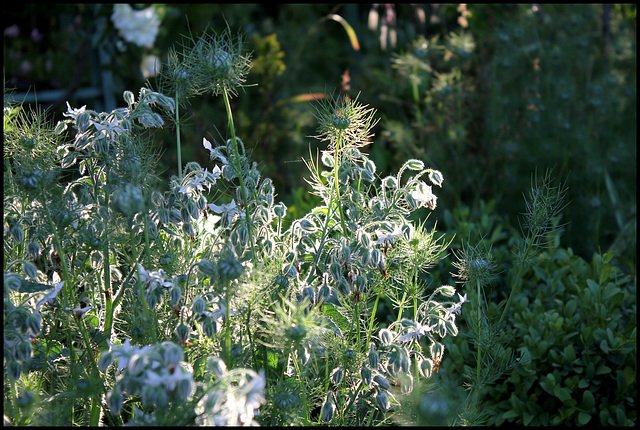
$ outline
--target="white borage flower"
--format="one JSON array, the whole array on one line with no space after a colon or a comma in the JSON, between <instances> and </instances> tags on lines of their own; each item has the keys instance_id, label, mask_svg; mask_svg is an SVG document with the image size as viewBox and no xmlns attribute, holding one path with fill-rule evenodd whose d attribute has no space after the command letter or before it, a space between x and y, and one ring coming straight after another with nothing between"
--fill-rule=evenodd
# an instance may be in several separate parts
<instances>
[{"instance_id":1,"label":"white borage flower","mask_svg":"<svg viewBox=\"0 0 640 430\"><path fill-rule=\"evenodd\" d=\"M138 46L151 48L154 42L159 30L160 21L154 7L150 7L140 10L134 10L129 4L115 4L111 18L115 26L119 31L120 36L127 41L135 44Z\"/></svg>"},{"instance_id":2,"label":"white borage flower","mask_svg":"<svg viewBox=\"0 0 640 430\"><path fill-rule=\"evenodd\" d=\"M410 342L414 340L418 340L419 342L420 337L425 335L431 331L436 328L437 324L431 325L423 325L419 322L415 322L407 319L402 319L402 325L407 327L408 329L404 334L400 335L397 339L398 342Z\"/></svg>"},{"instance_id":3,"label":"white borage flower","mask_svg":"<svg viewBox=\"0 0 640 430\"><path fill-rule=\"evenodd\" d=\"M71 118L75 121L76 119L77 121L78 116L85 113L86 111L86 105L81 107L82 108L75 109L71 108L68 101L66 102L68 111L63 113L63 116Z\"/></svg>"},{"instance_id":4,"label":"white borage flower","mask_svg":"<svg viewBox=\"0 0 640 430\"><path fill-rule=\"evenodd\" d=\"M221 176L223 171L218 166L214 166L213 170L210 172L206 169L188 176L183 179L184 184L180 187L179 192L185 194L190 194L196 191L201 192L205 190L209 191L210 189Z\"/></svg>"},{"instance_id":5,"label":"white borage flower","mask_svg":"<svg viewBox=\"0 0 640 430\"><path fill-rule=\"evenodd\" d=\"M432 187L428 185L421 181L418 181L416 188L410 192L410 196L423 206L428 207L433 210L436 206L437 197L432 192Z\"/></svg>"},{"instance_id":6,"label":"white borage flower","mask_svg":"<svg viewBox=\"0 0 640 430\"><path fill-rule=\"evenodd\" d=\"M218 205L212 204L208 204L208 207L214 212L220 215L225 220L228 225L238 216L244 216L245 214L240 212L239 208L233 199L229 204Z\"/></svg>"},{"instance_id":7,"label":"white borage flower","mask_svg":"<svg viewBox=\"0 0 640 430\"><path fill-rule=\"evenodd\" d=\"M448 308L447 307L447 312L449 313L456 314L460 315L461 311L461 307L463 303L468 302L466 293L464 296L463 296L458 293L459 301L458 303L455 303Z\"/></svg>"},{"instance_id":8,"label":"white borage flower","mask_svg":"<svg viewBox=\"0 0 640 430\"><path fill-rule=\"evenodd\" d=\"M129 362L132 358L144 355L152 350L152 346L148 345L143 347L135 346L131 346L129 339L126 339L122 345L113 345L112 341L107 341L110 347L109 353L111 356L112 360L117 360L117 366L118 370L122 370L128 366Z\"/></svg>"},{"instance_id":9,"label":"white borage flower","mask_svg":"<svg viewBox=\"0 0 640 430\"><path fill-rule=\"evenodd\" d=\"M106 137L110 139L114 139L117 135L123 133L125 129L122 124L123 120L118 119L116 115L111 114L107 118L103 123L98 122L94 121L93 124L99 132L98 136L95 138L102 138Z\"/></svg>"},{"instance_id":10,"label":"white borage flower","mask_svg":"<svg viewBox=\"0 0 640 430\"><path fill-rule=\"evenodd\" d=\"M83 319L86 315L86 313L93 308L92 304L88 306L84 307L77 306L73 309L66 307L65 310L68 311L73 311L74 315L77 319Z\"/></svg>"},{"instance_id":11,"label":"white borage flower","mask_svg":"<svg viewBox=\"0 0 640 430\"><path fill-rule=\"evenodd\" d=\"M262 369L257 373L251 370L247 370L248 376L250 376L246 383L242 384L239 388L238 393L238 398L241 408L244 412L242 421L246 424L251 422L254 416L254 411L265 401L264 392L266 385L266 378Z\"/></svg>"},{"instance_id":12,"label":"white borage flower","mask_svg":"<svg viewBox=\"0 0 640 430\"><path fill-rule=\"evenodd\" d=\"M36 304L36 311L39 311L43 304L52 303L53 300L61 290L62 289L64 285L64 281L60 282Z\"/></svg>"},{"instance_id":13,"label":"white borage flower","mask_svg":"<svg viewBox=\"0 0 640 430\"><path fill-rule=\"evenodd\" d=\"M400 226L394 223L393 230L390 232L378 229L375 232L377 239L374 243L379 245L380 244L387 244L392 245L397 237L402 236L403 232Z\"/></svg>"},{"instance_id":14,"label":"white borage flower","mask_svg":"<svg viewBox=\"0 0 640 430\"><path fill-rule=\"evenodd\" d=\"M165 275L162 269L152 272L145 269L140 263L137 264L138 268L137 279L139 279L142 284L146 286L149 291L153 291L160 286L168 288L174 286L173 282L169 281L165 281Z\"/></svg>"},{"instance_id":15,"label":"white borage flower","mask_svg":"<svg viewBox=\"0 0 640 430\"><path fill-rule=\"evenodd\" d=\"M221 150L219 147L215 148L213 148L211 142L210 142L205 138L203 138L203 144L204 148L208 150L210 153L210 160L217 159L225 166L229 164L228 159L223 155Z\"/></svg>"}]
</instances>

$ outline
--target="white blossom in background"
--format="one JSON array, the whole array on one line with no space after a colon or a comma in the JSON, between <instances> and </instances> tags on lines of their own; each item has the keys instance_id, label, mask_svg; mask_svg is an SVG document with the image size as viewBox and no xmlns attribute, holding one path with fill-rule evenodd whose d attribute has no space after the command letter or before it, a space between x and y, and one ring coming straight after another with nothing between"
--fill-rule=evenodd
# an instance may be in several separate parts
<instances>
[{"instance_id":1,"label":"white blossom in background","mask_svg":"<svg viewBox=\"0 0 640 430\"><path fill-rule=\"evenodd\" d=\"M153 77L159 74L161 66L161 61L158 56L154 55L147 55L143 57L140 67L141 72L145 79Z\"/></svg>"},{"instance_id":2,"label":"white blossom in background","mask_svg":"<svg viewBox=\"0 0 640 430\"><path fill-rule=\"evenodd\" d=\"M151 48L158 33L160 22L154 7L150 7L140 10L134 10L129 4L115 4L111 18L112 22L119 31L120 36L129 42L136 44L137 46Z\"/></svg>"}]
</instances>

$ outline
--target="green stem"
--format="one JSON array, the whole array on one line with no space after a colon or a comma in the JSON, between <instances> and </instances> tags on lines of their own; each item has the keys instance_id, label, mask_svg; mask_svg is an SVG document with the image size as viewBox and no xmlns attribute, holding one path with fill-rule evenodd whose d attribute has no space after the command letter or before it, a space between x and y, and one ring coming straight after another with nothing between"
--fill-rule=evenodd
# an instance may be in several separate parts
<instances>
[{"instance_id":1,"label":"green stem","mask_svg":"<svg viewBox=\"0 0 640 430\"><path fill-rule=\"evenodd\" d=\"M227 287L225 290L226 312L225 325L225 361L228 368L232 368L230 351L231 347L230 330L230 285L227 285Z\"/></svg>"},{"instance_id":2,"label":"green stem","mask_svg":"<svg viewBox=\"0 0 640 430\"><path fill-rule=\"evenodd\" d=\"M366 348L370 347L369 346L371 336L373 328L375 317L376 312L380 297L380 294L377 294L376 298L371 315L369 327L367 335Z\"/></svg>"},{"instance_id":3,"label":"green stem","mask_svg":"<svg viewBox=\"0 0 640 430\"><path fill-rule=\"evenodd\" d=\"M145 322L145 325L151 324L152 320L150 316L150 309L146 297L142 283L140 279L140 274L139 267L137 263L138 258L135 244L134 240L135 238L134 233L132 228L130 234L131 244L132 260L135 265L135 269L137 274L137 283L140 300L142 304ZM150 331L154 343L158 342L155 329L152 324Z\"/></svg>"},{"instance_id":4,"label":"green stem","mask_svg":"<svg viewBox=\"0 0 640 430\"><path fill-rule=\"evenodd\" d=\"M181 147L180 125L179 114L178 89L176 92L176 107L175 112L176 132L177 152L178 168L179 180L183 179L182 178L182 170Z\"/></svg>"},{"instance_id":5,"label":"green stem","mask_svg":"<svg viewBox=\"0 0 640 430\"><path fill-rule=\"evenodd\" d=\"M238 176L242 194L242 198L246 215L245 220L247 227L252 256L255 257L253 243L253 227L251 221L248 201L248 197L245 185L242 170L241 172L240 157L236 138L235 129L229 96L226 88L223 93L226 111L228 116L228 124L232 139L234 153L235 167Z\"/></svg>"},{"instance_id":6,"label":"green stem","mask_svg":"<svg viewBox=\"0 0 640 430\"><path fill-rule=\"evenodd\" d=\"M347 230L341 202L340 192L338 175L339 165L339 153L341 148L342 134L343 130L340 130L335 150L334 167L334 178L336 193L336 204L339 210L341 224L343 231L343 235L347 235Z\"/></svg>"},{"instance_id":7,"label":"green stem","mask_svg":"<svg viewBox=\"0 0 640 430\"><path fill-rule=\"evenodd\" d=\"M481 341L481 334L482 333L478 332L477 347L477 374L476 385L477 383L476 389L480 389L481 360L481 352L482 348ZM477 318L478 324L480 324L481 314L481 301L480 283L481 282L477 281Z\"/></svg>"}]
</instances>

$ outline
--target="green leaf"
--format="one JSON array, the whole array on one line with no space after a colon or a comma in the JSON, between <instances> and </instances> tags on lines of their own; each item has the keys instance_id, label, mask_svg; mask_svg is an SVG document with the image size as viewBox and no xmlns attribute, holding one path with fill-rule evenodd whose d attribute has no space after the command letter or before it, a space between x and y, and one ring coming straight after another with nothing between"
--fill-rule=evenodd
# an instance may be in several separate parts
<instances>
[{"instance_id":1,"label":"green leaf","mask_svg":"<svg viewBox=\"0 0 640 430\"><path fill-rule=\"evenodd\" d=\"M578 416L578 423L581 425L586 425L591 419L591 415L588 414L584 412L580 412Z\"/></svg>"},{"instance_id":2,"label":"green leaf","mask_svg":"<svg viewBox=\"0 0 640 430\"><path fill-rule=\"evenodd\" d=\"M602 340L600 344L600 347L603 352L607 354L609 353L609 349L608 344L606 340Z\"/></svg>"},{"instance_id":3,"label":"green leaf","mask_svg":"<svg viewBox=\"0 0 640 430\"><path fill-rule=\"evenodd\" d=\"M338 329L338 332L335 332L340 336L342 336L342 332L350 330L350 325L349 320L340 313L337 310L333 305L323 305L322 310L323 316L327 318L334 327ZM332 327L328 327L330 328L335 331Z\"/></svg>"},{"instance_id":4,"label":"green leaf","mask_svg":"<svg viewBox=\"0 0 640 430\"><path fill-rule=\"evenodd\" d=\"M586 390L583 392L583 396L582 400L584 408L588 410L593 410L595 407L595 399L593 395L590 390Z\"/></svg>"},{"instance_id":5,"label":"green leaf","mask_svg":"<svg viewBox=\"0 0 640 430\"><path fill-rule=\"evenodd\" d=\"M565 388L558 385L554 387L554 395L563 402L563 403L568 401L571 399L571 395L569 391Z\"/></svg>"},{"instance_id":6,"label":"green leaf","mask_svg":"<svg viewBox=\"0 0 640 430\"><path fill-rule=\"evenodd\" d=\"M604 365L600 365L596 370L596 375L601 375L606 374L611 372L611 368L608 367Z\"/></svg>"},{"instance_id":7,"label":"green leaf","mask_svg":"<svg viewBox=\"0 0 640 430\"><path fill-rule=\"evenodd\" d=\"M38 283L26 280L22 280L20 287L17 291L21 293L30 293L50 290L55 287L45 284Z\"/></svg>"}]
</instances>

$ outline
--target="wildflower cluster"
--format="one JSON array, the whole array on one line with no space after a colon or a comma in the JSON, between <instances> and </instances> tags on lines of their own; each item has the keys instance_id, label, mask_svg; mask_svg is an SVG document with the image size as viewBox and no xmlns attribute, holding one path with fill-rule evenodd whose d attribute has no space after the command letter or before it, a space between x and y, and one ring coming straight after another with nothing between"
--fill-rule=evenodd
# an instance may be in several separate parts
<instances>
[{"instance_id":1,"label":"wildflower cluster","mask_svg":"<svg viewBox=\"0 0 640 430\"><path fill-rule=\"evenodd\" d=\"M323 202L300 219L287 220L287 207L277 200L272 180L263 177L234 130L228 95L240 87L249 64L239 43L225 36L204 36L169 61L175 99L145 88L136 99L132 92L124 92L126 106L105 114L69 106L65 119L49 132L42 124L8 118L5 188L12 191L5 196L5 364L11 383L12 408L17 423L71 424L68 413L57 420L45 404L34 415L22 414L17 392L28 391L21 376L38 371L42 391L64 391L57 375L65 373L68 384L81 384L90 394L73 408L87 408L87 423L200 425L295 424L325 423L359 425L385 422L420 379L428 379L437 371L446 351L441 338L458 335L456 319L467 299L449 285L431 289L423 277L440 258L447 244L410 216L417 210L434 210L438 201L432 186L443 186L443 174L414 158L406 162L395 176L379 177L374 163L360 150L371 138L374 111L347 97L325 99L316 107L320 137L330 142L317 161L306 161L311 170L310 185ZM194 161L181 166L165 191L158 191L154 174L156 157L147 138L147 128L163 126L163 115L173 115L186 96L205 91L224 96L230 137L214 143L203 137L202 145L210 152L212 166L204 168ZM395 322L380 328L375 317L382 296L392 300ZM44 136L46 145L34 163L30 136ZM59 172L75 172L67 182L58 179ZM33 339L39 342L37 350L29 348Z\"/></svg>"}]
</instances>

